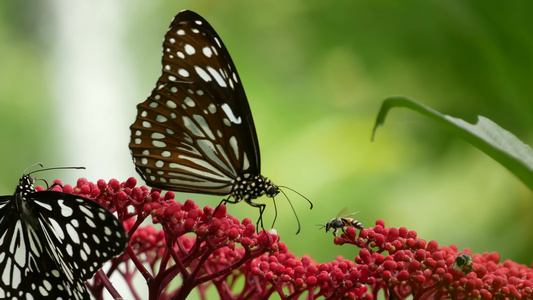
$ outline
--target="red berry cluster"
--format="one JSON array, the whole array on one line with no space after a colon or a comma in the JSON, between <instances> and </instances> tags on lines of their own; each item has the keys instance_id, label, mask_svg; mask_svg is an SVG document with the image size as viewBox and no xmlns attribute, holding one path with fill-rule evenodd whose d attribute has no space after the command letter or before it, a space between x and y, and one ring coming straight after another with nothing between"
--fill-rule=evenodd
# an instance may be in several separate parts
<instances>
[{"instance_id":1,"label":"red berry cluster","mask_svg":"<svg viewBox=\"0 0 533 300\"><path fill-rule=\"evenodd\" d=\"M441 247L434 241L427 242L405 228L387 228L382 220L378 220L374 227L361 230L351 227L333 241L338 245L354 245L354 253L359 252L354 261L339 257L332 262L318 264L307 256L298 259L275 234L262 231L257 235L251 219L238 220L227 214L225 206L221 206L213 217L214 209L210 207L200 209L191 199L181 203L174 200L175 194L169 191L162 196L160 190L137 187L135 178L130 178L125 182L100 180L95 184L81 178L75 187L58 183L53 190L80 195L96 201L118 215L131 238L125 253L114 259L108 273L99 272L89 287L97 299L102 297L102 285L117 299L121 292L114 290L108 278L114 271L123 276L136 299L185 299L195 289L204 300L208 289L214 290L220 299L266 299L274 295L283 299L305 298L310 299L406 299L533 299L533 269L510 261L499 263L498 253L471 254L468 250L459 252L456 246ZM138 294L131 280L137 274L144 276L148 289L148 297ZM179 275L180 285L169 284ZM457 260L461 254L472 260ZM147 218L153 224L145 225Z\"/></svg>"}]
</instances>

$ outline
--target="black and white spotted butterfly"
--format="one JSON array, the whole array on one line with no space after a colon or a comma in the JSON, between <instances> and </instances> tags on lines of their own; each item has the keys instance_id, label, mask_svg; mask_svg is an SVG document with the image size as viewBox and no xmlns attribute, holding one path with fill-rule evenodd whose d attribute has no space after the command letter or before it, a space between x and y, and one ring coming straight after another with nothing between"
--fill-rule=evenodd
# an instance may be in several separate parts
<instances>
[{"instance_id":1,"label":"black and white spotted butterfly","mask_svg":"<svg viewBox=\"0 0 533 300\"><path fill-rule=\"evenodd\" d=\"M0 196L0 299L91 299L84 282L92 277L102 266L107 261L123 252L127 243L127 234L122 225L112 213L96 202L76 195L48 190L38 192L34 187L35 178L29 173L22 176L14 194L10 196Z\"/></svg>"},{"instance_id":2,"label":"black and white spotted butterfly","mask_svg":"<svg viewBox=\"0 0 533 300\"><path fill-rule=\"evenodd\" d=\"M194 12L185 10L177 15L172 22L163 42L162 75L158 80L155 88L145 102L138 105L137 119L131 127L131 138L130 147L137 170L149 186L169 190L216 195L229 195L221 203L235 203L243 201L260 210L259 221L263 229L262 215L266 205L252 201L263 195L273 198L279 193L278 187L260 173L260 155L258 141L250 108L240 79L234 64L220 37L206 20Z\"/></svg>"}]
</instances>

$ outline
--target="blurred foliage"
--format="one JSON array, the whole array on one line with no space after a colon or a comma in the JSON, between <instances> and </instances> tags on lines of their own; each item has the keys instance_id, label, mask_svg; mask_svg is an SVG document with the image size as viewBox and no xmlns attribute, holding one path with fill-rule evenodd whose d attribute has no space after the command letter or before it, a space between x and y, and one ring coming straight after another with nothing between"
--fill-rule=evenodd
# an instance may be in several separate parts
<instances>
[{"instance_id":1,"label":"blurred foliage","mask_svg":"<svg viewBox=\"0 0 533 300\"><path fill-rule=\"evenodd\" d=\"M384 100L379 112L373 129L372 140L374 139L377 129L384 124L388 114L392 108L407 108L427 117L436 123L440 124L449 130L455 136L460 137L505 167L527 186L531 190L533 190L533 151L529 145L525 144L514 135L490 120L482 116L478 116L476 122L472 124L458 118L443 114L434 109L407 97L399 96L393 96Z\"/></svg>"},{"instance_id":2,"label":"blurred foliage","mask_svg":"<svg viewBox=\"0 0 533 300\"><path fill-rule=\"evenodd\" d=\"M345 206L360 213L355 217L366 226L373 226L376 219L384 219L388 226L404 226L419 233L421 238L437 240L441 245L454 244L477 252L498 251L504 259L530 264L533 244L533 226L531 192L505 169L479 151L424 118L401 112L393 115L374 142L370 142L372 125L382 100L389 96L400 94L415 98L444 113L473 122L478 114L487 117L515 134L526 143L532 144L533 94L533 36L532 1L462 1L285 1L282 5L251 1L136 1L119 1L122 13L115 20L125 30L120 49L129 62L123 76L129 80L134 99L125 100L131 108L145 99L160 73L161 41L172 18L179 10L187 8L198 12L212 24L228 47L244 83L253 113L261 145L263 173L277 184L291 187L312 200L316 207L309 212L306 201L286 189L302 223L302 233L295 237L296 221L284 197L276 198L278 217L275 227L296 255L309 254L320 262L331 260L338 254L352 259L357 254L348 246L334 246L331 235L318 230L315 224L325 224ZM3 142L0 180L1 194L11 194L23 169L38 160L63 166L64 146L70 142L64 128L77 124L58 124L57 115L85 112L62 111L50 92L60 79L51 70L56 31L61 29L54 22L57 7L43 7L2 2L0 8L0 133ZM257 219L257 210L243 203L227 208L235 216ZM182 195L205 205L216 206L220 198L195 195ZM274 210L270 199L261 199L269 204L264 221L273 220ZM130 159L126 157L102 157L102 165ZM94 145L80 145L79 151L91 151ZM81 135L92 130L81 127L77 129ZM114 67L113 62L102 61L102 65ZM80 78L90 86L92 78ZM131 167L128 174L138 177ZM87 47L102 47L88 43Z\"/></svg>"}]
</instances>

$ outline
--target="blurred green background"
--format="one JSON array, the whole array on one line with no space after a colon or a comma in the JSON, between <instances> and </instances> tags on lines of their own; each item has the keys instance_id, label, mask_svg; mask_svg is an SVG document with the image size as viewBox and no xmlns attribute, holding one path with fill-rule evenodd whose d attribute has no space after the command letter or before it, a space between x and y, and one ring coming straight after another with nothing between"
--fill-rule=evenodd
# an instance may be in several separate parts
<instances>
[{"instance_id":1,"label":"blurred green background","mask_svg":"<svg viewBox=\"0 0 533 300\"><path fill-rule=\"evenodd\" d=\"M252 109L261 146L263 174L279 185L289 186L308 197L316 206L310 212L306 201L285 188L301 220L302 232L296 236L297 223L285 198L277 196L278 216L275 228L295 255L309 254L319 262L332 261L338 254L352 260L358 253L354 246L334 246L332 237L314 224L324 224L346 206L360 213L355 217L368 227L381 218L389 225L417 231L421 238L438 241L440 245L458 244L459 249L469 248L474 252L497 251L504 258L531 265L533 241L532 193L509 172L476 149L428 120L408 110L394 110L373 143L370 139L372 126L382 100L391 95L406 95L447 114L473 122L478 114L486 116L531 145L533 141L533 34L533 1L467 1L285 1L277 4L266 1L55 1L46 5L27 1L0 2L0 129L1 145L0 191L11 195L23 170L39 160L47 166L82 165L88 170L40 173L49 180L58 177L71 184L79 177L125 180L136 175L128 150L129 128L136 115L135 106L147 97L160 73L161 41L174 15L184 8L196 11L210 22L227 46L240 73ZM258 218L257 210L244 204L229 206L228 211L239 218ZM177 194L177 199L193 198L199 205L217 205L221 197ZM270 223L274 216L270 198L262 199L268 206L264 221Z\"/></svg>"}]
</instances>

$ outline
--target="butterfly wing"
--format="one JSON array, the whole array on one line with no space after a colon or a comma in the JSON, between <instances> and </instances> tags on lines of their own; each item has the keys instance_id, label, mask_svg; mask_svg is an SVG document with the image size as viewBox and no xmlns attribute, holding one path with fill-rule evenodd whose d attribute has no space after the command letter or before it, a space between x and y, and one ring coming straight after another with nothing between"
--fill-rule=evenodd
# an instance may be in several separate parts
<instances>
[{"instance_id":1,"label":"butterfly wing","mask_svg":"<svg viewBox=\"0 0 533 300\"><path fill-rule=\"evenodd\" d=\"M0 283L0 298L27 298L29 294L34 299L50 298L79 299L91 299L83 282L91 278L104 262L121 253L124 249L127 242L127 235L119 221L108 211L96 202L77 196L60 192L45 191L30 193L27 201L32 204L33 215L22 220L14 204L14 196L0 196L0 270L3 270Z\"/></svg>"},{"instance_id":2,"label":"butterfly wing","mask_svg":"<svg viewBox=\"0 0 533 300\"><path fill-rule=\"evenodd\" d=\"M39 214L39 219L54 253L59 253L61 262L63 268L75 270L74 278L84 281L93 277L97 270L101 268L104 263L123 252L126 246L128 238L123 226L113 214L101 205L89 199L67 193L51 191L43 191L30 194Z\"/></svg>"},{"instance_id":3,"label":"butterfly wing","mask_svg":"<svg viewBox=\"0 0 533 300\"><path fill-rule=\"evenodd\" d=\"M83 282L75 282L67 278L61 269L60 265L53 255L44 233L33 226L22 221L14 205L14 196L1 196L0 201L0 270L2 270L0 285L0 299L30 299L57 298L82 300L90 298Z\"/></svg>"},{"instance_id":4,"label":"butterfly wing","mask_svg":"<svg viewBox=\"0 0 533 300\"><path fill-rule=\"evenodd\" d=\"M260 174L260 156L256 132L248 102L235 66L221 39L205 19L191 11L182 11L174 18L164 39L162 64L163 72L151 94L146 101L138 105L138 114L135 122L131 127L132 133L130 147L139 174L152 186L180 191L221 195L229 194L232 187L231 180L244 173Z\"/></svg>"}]
</instances>

